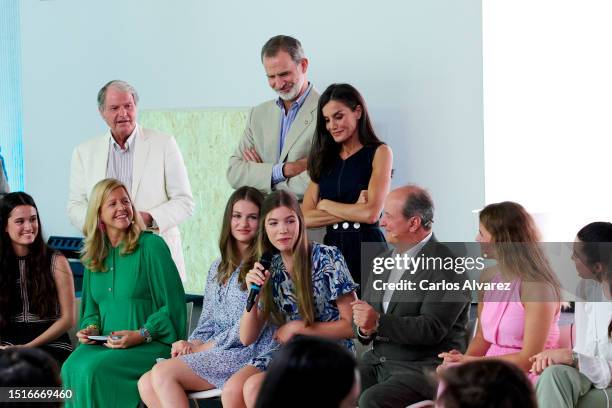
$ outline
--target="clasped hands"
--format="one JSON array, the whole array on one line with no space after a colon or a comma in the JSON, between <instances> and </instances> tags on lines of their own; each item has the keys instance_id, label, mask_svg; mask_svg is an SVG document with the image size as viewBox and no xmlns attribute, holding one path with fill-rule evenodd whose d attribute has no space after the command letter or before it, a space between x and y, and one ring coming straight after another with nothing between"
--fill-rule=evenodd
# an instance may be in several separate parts
<instances>
[{"instance_id":1,"label":"clasped hands","mask_svg":"<svg viewBox=\"0 0 612 408\"><path fill-rule=\"evenodd\" d=\"M533 363L530 372L539 375L549 366L558 364L562 364L572 366L574 361L573 362L572 350L567 348L560 349L551 349L540 352L529 358L529 361Z\"/></svg>"},{"instance_id":2,"label":"clasped hands","mask_svg":"<svg viewBox=\"0 0 612 408\"><path fill-rule=\"evenodd\" d=\"M183 340L180 340L173 343L171 349L171 357L177 357L181 355L185 355L189 354L208 350L214 346L214 342L210 341L203 343L196 343Z\"/></svg>"},{"instance_id":3,"label":"clasped hands","mask_svg":"<svg viewBox=\"0 0 612 408\"><path fill-rule=\"evenodd\" d=\"M107 342L102 345L108 348L118 349L129 348L138 345L144 342L145 340L140 334L139 330L123 330L111 332L107 339ZM99 330L96 328L89 327L84 329L79 330L76 335L80 343L85 344L96 344L96 341L89 339L88 336L93 335L99 335ZM114 339L110 336L115 336L119 338Z\"/></svg>"},{"instance_id":4,"label":"clasped hands","mask_svg":"<svg viewBox=\"0 0 612 408\"><path fill-rule=\"evenodd\" d=\"M536 354L529 358L529 361L533 364L529 371L537 375L541 374L549 366L557 364L571 365L573 364L572 351L571 349L549 349ZM443 362L437 369L438 372L450 366L476 360L479 357L467 356L457 350L451 350L451 351L439 354L438 357L443 358Z\"/></svg>"}]
</instances>

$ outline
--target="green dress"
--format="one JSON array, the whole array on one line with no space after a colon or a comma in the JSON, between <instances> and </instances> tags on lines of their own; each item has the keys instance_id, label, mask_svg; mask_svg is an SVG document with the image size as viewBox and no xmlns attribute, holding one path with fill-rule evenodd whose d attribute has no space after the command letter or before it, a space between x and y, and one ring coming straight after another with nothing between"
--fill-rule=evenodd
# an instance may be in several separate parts
<instances>
[{"instance_id":1,"label":"green dress","mask_svg":"<svg viewBox=\"0 0 612 408\"><path fill-rule=\"evenodd\" d=\"M95 272L85 269L83 287L80 329L92 324L99 325L102 336L121 330L137 330L143 326L147 328L154 340L150 343L144 343L128 349L110 349L100 345L80 345L65 362L61 372L64 388L72 390L73 398L66 401L65 407L137 407L139 400L137 382L140 376L152 368L158 357L168 358L171 344L185 336L186 314L184 291L179 275L168 248L162 238L150 233L141 233L137 250L127 255L120 255L120 248L110 248L105 262L106 272Z\"/></svg>"}]
</instances>

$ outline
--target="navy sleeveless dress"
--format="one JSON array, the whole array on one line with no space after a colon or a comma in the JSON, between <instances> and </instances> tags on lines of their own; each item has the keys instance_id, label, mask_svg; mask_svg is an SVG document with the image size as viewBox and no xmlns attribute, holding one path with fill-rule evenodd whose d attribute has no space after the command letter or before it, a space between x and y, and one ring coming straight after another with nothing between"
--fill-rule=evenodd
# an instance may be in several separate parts
<instances>
[{"instance_id":1,"label":"navy sleeveless dress","mask_svg":"<svg viewBox=\"0 0 612 408\"><path fill-rule=\"evenodd\" d=\"M329 171L322 173L319 182L320 199L327 199L341 203L352 204L356 202L362 189L367 191L372 172L372 164L375 152L379 145L366 145L345 160L338 156ZM338 247L343 255L354 281L361 284L361 242L381 243L381 249L386 248L386 241L378 223L368 224L346 220L344 222L327 226L327 231L324 240L324 244Z\"/></svg>"}]
</instances>

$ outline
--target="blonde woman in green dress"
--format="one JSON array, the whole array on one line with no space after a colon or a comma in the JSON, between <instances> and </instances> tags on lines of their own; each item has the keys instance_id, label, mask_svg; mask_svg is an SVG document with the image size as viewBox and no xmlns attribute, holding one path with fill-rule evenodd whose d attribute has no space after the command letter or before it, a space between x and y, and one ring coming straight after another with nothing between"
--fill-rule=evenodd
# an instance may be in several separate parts
<instances>
[{"instance_id":1,"label":"blonde woman in green dress","mask_svg":"<svg viewBox=\"0 0 612 408\"><path fill-rule=\"evenodd\" d=\"M137 379L152 367L158 357L169 357L172 343L184 337L186 320L184 292L180 278L167 246L159 236L144 231L144 225L130 198L126 188L119 180L105 179L96 184L91 194L84 228L85 242L81 257L85 268L81 309L80 328L77 335L80 345L65 362L62 371L64 387L73 391L73 398L66 401L66 407L136 407L139 402ZM104 340L94 340L90 336L109 336Z\"/></svg>"}]
</instances>

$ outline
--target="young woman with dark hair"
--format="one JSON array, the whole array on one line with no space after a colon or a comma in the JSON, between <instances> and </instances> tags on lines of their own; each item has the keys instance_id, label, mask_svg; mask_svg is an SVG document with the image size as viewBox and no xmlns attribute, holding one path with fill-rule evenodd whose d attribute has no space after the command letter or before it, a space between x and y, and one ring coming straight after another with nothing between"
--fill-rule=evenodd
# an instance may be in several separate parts
<instances>
[{"instance_id":1,"label":"young woman with dark hair","mask_svg":"<svg viewBox=\"0 0 612 408\"><path fill-rule=\"evenodd\" d=\"M283 408L289 406L297 408L352 408L356 406L360 391L359 377L356 367L355 357L337 343L319 337L295 336L275 357L268 370L257 399L255 408ZM299 398L294 397L299 394Z\"/></svg>"},{"instance_id":2,"label":"young woman with dark hair","mask_svg":"<svg viewBox=\"0 0 612 408\"><path fill-rule=\"evenodd\" d=\"M15 192L6 195L0 199L0 224L2 229L0 233L0 348L13 347L39 347L51 354L60 364L69 356L72 348L67 332L74 324L74 289L72 273L65 257L59 253L50 250L44 242L42 236L42 227L35 202L27 193Z\"/></svg>"},{"instance_id":3,"label":"young woman with dark hair","mask_svg":"<svg viewBox=\"0 0 612 408\"><path fill-rule=\"evenodd\" d=\"M533 363L532 371L538 374L542 373L536 386L536 395L540 407L573 407L588 404L582 400L588 400L589 406L611 406L612 396L612 222L593 222L582 228L578 233L574 244L572 257L578 274L582 279L578 287L578 297L582 300L575 302L575 325L576 341L573 349L566 348L549 350L534 355L531 359Z\"/></svg>"},{"instance_id":4,"label":"young woman with dark hair","mask_svg":"<svg viewBox=\"0 0 612 408\"><path fill-rule=\"evenodd\" d=\"M524 408L536 408L537 406L532 386L525 373L513 364L497 360L475 361L449 368L440 373L440 380L443 390L437 398L435 408L513 408L517 407Z\"/></svg>"},{"instance_id":5,"label":"young woman with dark hair","mask_svg":"<svg viewBox=\"0 0 612 408\"><path fill-rule=\"evenodd\" d=\"M319 100L316 130L308 160L308 171L312 181L306 190L302 206L307 227L328 226L324 240L325 245L335 246L342 252L355 283L361 283L361 243L366 242L386 243L378 224L385 198L390 188L393 158L391 149L375 135L364 99L354 87L348 84L332 84L324 91Z\"/></svg>"},{"instance_id":6,"label":"young woman with dark hair","mask_svg":"<svg viewBox=\"0 0 612 408\"><path fill-rule=\"evenodd\" d=\"M253 266L246 276L247 285L260 285L261 293L258 307L253 307L250 312L244 312L240 324L240 341L247 346L255 341L266 324L271 323L279 327L273 336L282 345L298 334L324 337L335 340L349 350L354 351L351 302L355 299L355 290L358 286L353 282L341 253L335 248L308 241L301 211L296 196L284 190L278 190L269 195L263 203L255 256L248 264ZM259 387L264 378L264 373L273 357L276 349L256 358L230 378L224 388L222 396L223 405L234 408L254 405ZM258 261L262 254L276 252L267 271Z\"/></svg>"},{"instance_id":7,"label":"young woman with dark hair","mask_svg":"<svg viewBox=\"0 0 612 408\"><path fill-rule=\"evenodd\" d=\"M221 258L215 260L209 270L200 319L197 327L191 335L188 341L182 340L175 342L172 346L172 359L165 360L157 364L139 380L138 385L141 397L148 407L188 407L188 401L184 390L206 390L214 388L222 388L229 377L258 355L266 352L274 346L272 338L273 330L270 326L266 328L255 342L249 346L243 346L239 337L239 322L247 300L247 290L245 277L251 265L244 261L252 258L258 229L260 208L263 201L263 195L258 189L244 186L238 189L230 197L225 208L219 243Z\"/></svg>"}]
</instances>

